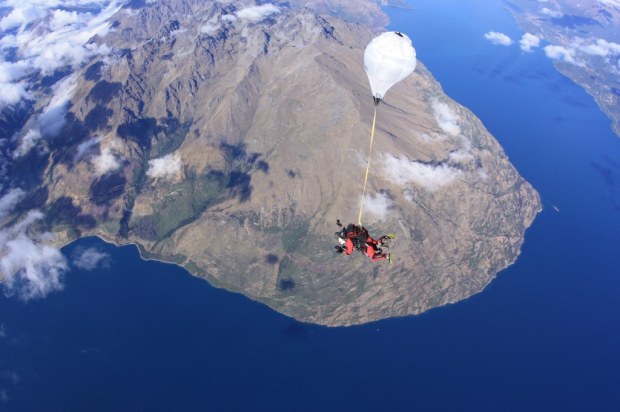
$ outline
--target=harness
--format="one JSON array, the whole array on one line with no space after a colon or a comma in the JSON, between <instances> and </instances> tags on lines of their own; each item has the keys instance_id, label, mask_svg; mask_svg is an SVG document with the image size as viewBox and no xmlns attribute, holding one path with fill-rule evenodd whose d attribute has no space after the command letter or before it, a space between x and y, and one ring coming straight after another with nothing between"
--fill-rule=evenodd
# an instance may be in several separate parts
<instances>
[{"instance_id":1,"label":"harness","mask_svg":"<svg viewBox=\"0 0 620 412\"><path fill-rule=\"evenodd\" d=\"M347 227L342 229L339 233L340 238L345 239L350 239L354 246L355 250L365 251L367 246L365 241L368 239L369 235L368 231L364 227L353 224L349 224Z\"/></svg>"}]
</instances>

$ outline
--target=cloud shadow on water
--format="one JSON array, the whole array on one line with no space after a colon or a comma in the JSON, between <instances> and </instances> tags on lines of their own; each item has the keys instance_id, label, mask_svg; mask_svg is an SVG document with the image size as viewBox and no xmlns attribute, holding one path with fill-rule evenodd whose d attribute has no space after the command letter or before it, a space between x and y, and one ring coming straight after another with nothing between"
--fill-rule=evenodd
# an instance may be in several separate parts
<instances>
[{"instance_id":1,"label":"cloud shadow on water","mask_svg":"<svg viewBox=\"0 0 620 412\"><path fill-rule=\"evenodd\" d=\"M303 323L295 321L291 322L282 329L282 334L286 337L290 339L298 339L300 340L308 338L310 333L307 327Z\"/></svg>"}]
</instances>

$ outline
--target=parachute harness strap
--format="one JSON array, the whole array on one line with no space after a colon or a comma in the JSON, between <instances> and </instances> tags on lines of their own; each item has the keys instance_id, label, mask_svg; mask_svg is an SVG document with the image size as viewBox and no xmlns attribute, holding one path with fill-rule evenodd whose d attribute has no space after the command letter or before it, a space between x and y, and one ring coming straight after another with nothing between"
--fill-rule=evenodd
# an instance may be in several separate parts
<instances>
[{"instance_id":1,"label":"parachute harness strap","mask_svg":"<svg viewBox=\"0 0 620 412\"><path fill-rule=\"evenodd\" d=\"M362 195L360 203L360 207L358 219L358 225L362 226L362 214L365 194L369 172L371 159L372 147L374 139L376 119L377 113L377 104L375 104L373 120L372 124L370 141L368 157L364 180L363 189Z\"/></svg>"}]
</instances>

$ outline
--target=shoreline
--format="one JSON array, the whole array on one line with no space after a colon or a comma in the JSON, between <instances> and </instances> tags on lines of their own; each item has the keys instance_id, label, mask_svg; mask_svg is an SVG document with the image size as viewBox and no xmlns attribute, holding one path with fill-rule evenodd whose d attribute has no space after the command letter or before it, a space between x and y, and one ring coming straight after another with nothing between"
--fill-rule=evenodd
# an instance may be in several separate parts
<instances>
[{"instance_id":1,"label":"shoreline","mask_svg":"<svg viewBox=\"0 0 620 412\"><path fill-rule=\"evenodd\" d=\"M562 69L558 61L552 60L553 69L562 76L568 79L592 98L597 107L610 122L609 127L614 135L620 139L620 114L614 114L612 108L605 105L604 101L606 94L600 93L598 98L595 91L604 91L604 89L597 89L590 83L577 81L578 78L583 78L586 71L580 77L578 72L580 69L574 68ZM528 32L525 28L528 22L521 17L519 12L508 6L504 6L515 22L518 28L523 32ZM544 25L534 26L539 30L548 28ZM552 45L554 44L542 37L542 40ZM577 76L572 73L573 70L577 71Z\"/></svg>"},{"instance_id":2,"label":"shoreline","mask_svg":"<svg viewBox=\"0 0 620 412\"><path fill-rule=\"evenodd\" d=\"M240 295L245 297L253 302L260 304L279 314L304 324L330 328L346 328L369 325L374 323L392 319L396 319L422 315L431 311L464 302L477 295L485 291L490 284L495 281L500 274L515 264L521 255L523 246L525 242L525 234L529 228L533 225L536 218L544 209L541 204L540 208L536 212L530 224L524 231L522 235L523 242L513 260L509 263L495 272L482 287L478 290L461 299L453 300L426 309L419 312L393 316L387 316L379 319L375 319L364 322L341 324L331 324L312 322L301 320L278 310L263 301L245 293L216 285L208 279L195 274L181 264L156 258L148 258L143 255L140 244L134 241L129 241L120 243L107 239L99 234L89 234L69 241L61 242L58 248L60 250L76 242L92 237L97 238L107 244L118 248L122 247L131 246L135 247L138 252L139 258L144 261L150 261L177 266L185 271L191 276L208 283L208 285L216 289Z\"/></svg>"}]
</instances>

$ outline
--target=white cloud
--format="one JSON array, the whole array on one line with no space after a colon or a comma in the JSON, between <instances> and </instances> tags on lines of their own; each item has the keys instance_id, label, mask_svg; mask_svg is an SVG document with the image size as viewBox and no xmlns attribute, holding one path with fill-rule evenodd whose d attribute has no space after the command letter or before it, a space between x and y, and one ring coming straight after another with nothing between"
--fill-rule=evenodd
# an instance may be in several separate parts
<instances>
[{"instance_id":1,"label":"white cloud","mask_svg":"<svg viewBox=\"0 0 620 412\"><path fill-rule=\"evenodd\" d=\"M5 83L14 81L19 79L26 75L28 71L28 63L20 61L16 62L10 62L0 61L0 83Z\"/></svg>"},{"instance_id":2,"label":"white cloud","mask_svg":"<svg viewBox=\"0 0 620 412\"><path fill-rule=\"evenodd\" d=\"M170 154L161 158L155 159L149 161L149 166L147 172L147 176L157 179L158 178L165 178L163 179L171 178L175 176L180 172L181 168L181 159L178 154Z\"/></svg>"},{"instance_id":3,"label":"white cloud","mask_svg":"<svg viewBox=\"0 0 620 412\"><path fill-rule=\"evenodd\" d=\"M19 145L13 153L13 157L15 158L26 155L33 147L35 147L38 142L42 136L38 129L29 129L27 133L22 137Z\"/></svg>"},{"instance_id":4,"label":"white cloud","mask_svg":"<svg viewBox=\"0 0 620 412\"><path fill-rule=\"evenodd\" d=\"M66 10L75 7L84 7L84 2L73 0L62 1L58 0L7 0L4 4L12 9L0 22L0 30L17 29L14 34L7 34L0 38L0 51L12 48L16 50L15 56L18 61L14 63L0 62L0 106L13 105L24 99L33 97L27 92L32 88L18 80L26 75L38 73L51 76L57 69L67 67L75 70L95 55L107 55L111 50L106 46L89 42L96 35L103 35L109 31L110 24L107 20L122 7L117 0L88 0L89 9L94 12L99 5L101 9L95 14ZM7 76L7 65L19 65L20 73Z\"/></svg>"},{"instance_id":5,"label":"white cloud","mask_svg":"<svg viewBox=\"0 0 620 412\"><path fill-rule=\"evenodd\" d=\"M528 32L523 35L520 41L519 40L521 50L525 52L531 52L533 48L535 48L539 47L540 43L540 39L536 36Z\"/></svg>"},{"instance_id":6,"label":"white cloud","mask_svg":"<svg viewBox=\"0 0 620 412\"><path fill-rule=\"evenodd\" d=\"M69 75L54 85L52 97L35 122L36 127L28 129L27 133L21 136L20 142L17 148L13 153L14 158L26 155L32 149L36 146L43 136L52 137L56 136L62 129L66 123L66 118L67 106L71 100L77 84L77 77L74 75Z\"/></svg>"},{"instance_id":7,"label":"white cloud","mask_svg":"<svg viewBox=\"0 0 620 412\"><path fill-rule=\"evenodd\" d=\"M200 32L211 36L217 33L221 27L221 25L218 21L218 16L215 16L210 19L202 26L200 28Z\"/></svg>"},{"instance_id":8,"label":"white cloud","mask_svg":"<svg viewBox=\"0 0 620 412\"><path fill-rule=\"evenodd\" d=\"M221 26L217 24L211 24L207 23L200 28L200 32L208 35L211 36L217 33Z\"/></svg>"},{"instance_id":9,"label":"white cloud","mask_svg":"<svg viewBox=\"0 0 620 412\"><path fill-rule=\"evenodd\" d=\"M100 176L118 169L121 167L116 155L113 152L111 147L107 146L102 149L100 154L92 159L92 163L95 169L95 173Z\"/></svg>"},{"instance_id":10,"label":"white cloud","mask_svg":"<svg viewBox=\"0 0 620 412\"><path fill-rule=\"evenodd\" d=\"M121 8L122 3L116 0L6 0L2 3L7 7L11 8L11 12L0 21L0 29L5 30L18 27L20 32L25 32L33 28L28 26L38 26L40 20L50 16L49 22L55 19L59 22L75 23L79 21L86 24L92 20L97 23L106 20L113 14ZM67 10L74 9L85 8L86 5L91 12L96 12L96 14L86 13L77 13L78 16L83 16L74 21L76 17L70 16L75 12ZM43 27L33 27L40 31Z\"/></svg>"},{"instance_id":11,"label":"white cloud","mask_svg":"<svg viewBox=\"0 0 620 412\"><path fill-rule=\"evenodd\" d=\"M559 18L563 16L563 13L560 11L554 10L548 9L550 8L543 7L540 11L540 13L548 16L554 18Z\"/></svg>"},{"instance_id":12,"label":"white cloud","mask_svg":"<svg viewBox=\"0 0 620 412\"><path fill-rule=\"evenodd\" d=\"M460 134L461 130L458 124L459 117L448 105L438 100L432 100L431 105L432 111L438 125L441 129L443 131L447 134L454 137Z\"/></svg>"},{"instance_id":13,"label":"white cloud","mask_svg":"<svg viewBox=\"0 0 620 412\"><path fill-rule=\"evenodd\" d=\"M67 107L72 97L77 85L77 75L69 75L54 85L53 94L51 99L39 117L37 121L43 135L50 136L54 136L58 134L64 126L66 122L65 118Z\"/></svg>"},{"instance_id":14,"label":"white cloud","mask_svg":"<svg viewBox=\"0 0 620 412\"><path fill-rule=\"evenodd\" d=\"M403 194L406 200L411 201L409 202L414 202L416 197L415 197L414 193L415 193L413 190L409 189L405 189L404 191L403 189Z\"/></svg>"},{"instance_id":15,"label":"white cloud","mask_svg":"<svg viewBox=\"0 0 620 412\"><path fill-rule=\"evenodd\" d=\"M7 106L16 104L23 100L31 97L31 95L26 89L26 85L23 83L0 83L0 108Z\"/></svg>"},{"instance_id":16,"label":"white cloud","mask_svg":"<svg viewBox=\"0 0 620 412\"><path fill-rule=\"evenodd\" d=\"M27 4L25 1L25 7L15 8L6 16L0 20L0 30L5 31L14 28L26 25L35 20L44 16L46 13L44 9L37 8L36 6L32 7Z\"/></svg>"},{"instance_id":17,"label":"white cloud","mask_svg":"<svg viewBox=\"0 0 620 412\"><path fill-rule=\"evenodd\" d=\"M98 137L94 137L83 142L78 145L76 154L73 161L78 162L85 157L94 151L95 147L100 143L101 139Z\"/></svg>"},{"instance_id":18,"label":"white cloud","mask_svg":"<svg viewBox=\"0 0 620 412\"><path fill-rule=\"evenodd\" d=\"M225 14L227 15L222 15L222 21L224 22L228 22L232 23L236 21L237 19L237 17L235 15L231 14Z\"/></svg>"},{"instance_id":19,"label":"white cloud","mask_svg":"<svg viewBox=\"0 0 620 412\"><path fill-rule=\"evenodd\" d=\"M83 17L75 11L55 10L52 13L52 17L49 23L50 28L53 32L68 25L75 24L79 22L83 21ZM83 16L91 16L90 13L87 13Z\"/></svg>"},{"instance_id":20,"label":"white cloud","mask_svg":"<svg viewBox=\"0 0 620 412\"><path fill-rule=\"evenodd\" d=\"M431 191L436 190L450 183L460 175L461 171L445 164L434 165L411 161L405 157L399 157L390 154L383 156L382 163L382 171L385 177L393 183L402 187L410 183L414 183Z\"/></svg>"},{"instance_id":21,"label":"white cloud","mask_svg":"<svg viewBox=\"0 0 620 412\"><path fill-rule=\"evenodd\" d=\"M56 290L62 289L62 278L68 267L65 259L59 250L48 244L50 234L35 235L31 234L30 227L37 221L43 218L43 214L38 211L30 211L22 220L10 227L4 228L0 233L0 272L5 281L3 285L5 292L10 295L14 294L25 300L44 297L49 293Z\"/></svg>"},{"instance_id":22,"label":"white cloud","mask_svg":"<svg viewBox=\"0 0 620 412\"><path fill-rule=\"evenodd\" d=\"M477 171L478 177L483 181L485 181L489 179L489 176L487 172L481 167L477 169Z\"/></svg>"},{"instance_id":23,"label":"white cloud","mask_svg":"<svg viewBox=\"0 0 620 412\"><path fill-rule=\"evenodd\" d=\"M99 266L106 267L109 265L110 257L107 253L101 251L95 247L92 247L87 249L79 247L74 252L72 255L72 263L76 268L84 270L92 271Z\"/></svg>"},{"instance_id":24,"label":"white cloud","mask_svg":"<svg viewBox=\"0 0 620 412\"><path fill-rule=\"evenodd\" d=\"M593 57L599 57L611 65L610 70L614 72L617 70L616 65L616 59L620 54L620 44L600 38L596 39L588 39L579 37L575 37L567 44L563 46L553 45L546 46L544 49L547 56L551 59L572 64L581 67L586 67L586 63Z\"/></svg>"},{"instance_id":25,"label":"white cloud","mask_svg":"<svg viewBox=\"0 0 620 412\"><path fill-rule=\"evenodd\" d=\"M587 40L582 38L577 38L573 40L571 47L578 50L583 53L594 56L607 57L620 54L620 44L613 42L609 42L604 39Z\"/></svg>"},{"instance_id":26,"label":"white cloud","mask_svg":"<svg viewBox=\"0 0 620 412\"><path fill-rule=\"evenodd\" d=\"M545 52L546 56L552 59L557 61L564 62L580 66L584 64L576 59L575 53L574 49L561 46L549 45L544 47Z\"/></svg>"},{"instance_id":27,"label":"white cloud","mask_svg":"<svg viewBox=\"0 0 620 412\"><path fill-rule=\"evenodd\" d=\"M272 4L269 3L258 6L254 6L245 8L240 10L236 12L236 17L242 20L252 22L256 22L260 21L273 14L280 13L280 9Z\"/></svg>"},{"instance_id":28,"label":"white cloud","mask_svg":"<svg viewBox=\"0 0 620 412\"><path fill-rule=\"evenodd\" d=\"M464 148L450 152L449 157L450 160L455 163L463 163L468 162L474 159L473 155L470 152L468 147L464 147Z\"/></svg>"},{"instance_id":29,"label":"white cloud","mask_svg":"<svg viewBox=\"0 0 620 412\"><path fill-rule=\"evenodd\" d=\"M499 32L491 31L492 32L488 32L483 36L488 40L493 44L496 45L508 46L510 45L514 42L513 41L510 37L503 33Z\"/></svg>"},{"instance_id":30,"label":"white cloud","mask_svg":"<svg viewBox=\"0 0 620 412\"><path fill-rule=\"evenodd\" d=\"M276 6L270 3L269 3L258 6L250 6L237 11L233 14L226 14L221 16L221 22L225 24L228 23L234 23L238 22L245 23L255 23L263 20L269 16L275 14L280 13L280 9ZM212 18L209 22L201 28L201 32L211 35L220 28Z\"/></svg>"},{"instance_id":31,"label":"white cloud","mask_svg":"<svg viewBox=\"0 0 620 412\"><path fill-rule=\"evenodd\" d=\"M32 59L32 63L34 67L40 70L43 75L52 75L56 70L65 66L69 66L73 69L78 68L81 63L91 56L84 47L77 47L69 42L57 42L46 45L39 50L27 52L35 54Z\"/></svg>"},{"instance_id":32,"label":"white cloud","mask_svg":"<svg viewBox=\"0 0 620 412\"><path fill-rule=\"evenodd\" d=\"M39 42L39 44L30 44L25 54L34 69L38 70L44 75L50 75L59 69L67 66L74 70L78 68L92 57L96 55L104 55L109 54L110 50L107 46L93 43L82 45L79 37L71 38L65 40L61 39L57 40L56 39ZM55 32L53 37L60 32Z\"/></svg>"},{"instance_id":33,"label":"white cloud","mask_svg":"<svg viewBox=\"0 0 620 412\"><path fill-rule=\"evenodd\" d=\"M381 220L385 219L388 214L390 209L392 206L392 202L390 198L387 193L380 192L375 195L369 194L364 195L364 204L363 209L366 214L370 215L376 219Z\"/></svg>"},{"instance_id":34,"label":"white cloud","mask_svg":"<svg viewBox=\"0 0 620 412\"><path fill-rule=\"evenodd\" d=\"M27 85L19 80L27 74L29 65L24 62L10 62L0 61L0 108L9 105L15 104L24 99L30 98L30 94L27 90Z\"/></svg>"},{"instance_id":35,"label":"white cloud","mask_svg":"<svg viewBox=\"0 0 620 412\"><path fill-rule=\"evenodd\" d=\"M598 2L604 5L613 7L620 8L620 0L598 0Z\"/></svg>"},{"instance_id":36,"label":"white cloud","mask_svg":"<svg viewBox=\"0 0 620 412\"><path fill-rule=\"evenodd\" d=\"M17 188L12 189L2 197L0 199L0 219L7 215L11 213L12 210L18 202L22 199L25 194L24 190Z\"/></svg>"}]
</instances>

